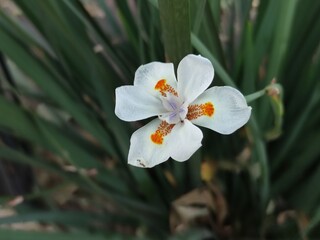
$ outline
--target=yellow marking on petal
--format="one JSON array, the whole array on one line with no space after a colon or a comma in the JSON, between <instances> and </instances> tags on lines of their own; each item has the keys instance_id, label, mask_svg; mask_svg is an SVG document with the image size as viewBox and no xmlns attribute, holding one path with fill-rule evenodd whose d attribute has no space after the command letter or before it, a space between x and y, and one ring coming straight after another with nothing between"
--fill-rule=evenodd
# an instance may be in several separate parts
<instances>
[{"instance_id":1,"label":"yellow marking on petal","mask_svg":"<svg viewBox=\"0 0 320 240\"><path fill-rule=\"evenodd\" d=\"M164 138L166 136L169 134L174 126L174 124L169 124L165 121L162 121L155 132L150 135L150 138L152 142L159 145L163 144Z\"/></svg>"},{"instance_id":2,"label":"yellow marking on petal","mask_svg":"<svg viewBox=\"0 0 320 240\"><path fill-rule=\"evenodd\" d=\"M164 79L162 79L158 81L155 86L154 89L160 92L162 96L166 96L166 92L170 93L176 96L178 96L178 94L174 88L170 85L165 82L168 82Z\"/></svg>"},{"instance_id":3,"label":"yellow marking on petal","mask_svg":"<svg viewBox=\"0 0 320 240\"><path fill-rule=\"evenodd\" d=\"M201 104L197 104L189 105L188 110L187 119L189 120L193 120L198 118L202 116L206 116L211 117L214 115L214 105L210 102L206 102L208 103Z\"/></svg>"}]
</instances>

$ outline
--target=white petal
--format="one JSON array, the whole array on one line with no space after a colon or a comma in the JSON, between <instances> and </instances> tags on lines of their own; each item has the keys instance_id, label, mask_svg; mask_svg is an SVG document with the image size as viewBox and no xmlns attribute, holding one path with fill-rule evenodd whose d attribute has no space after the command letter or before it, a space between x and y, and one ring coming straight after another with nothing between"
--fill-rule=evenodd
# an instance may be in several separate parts
<instances>
[{"instance_id":1,"label":"white petal","mask_svg":"<svg viewBox=\"0 0 320 240\"><path fill-rule=\"evenodd\" d=\"M202 93L208 88L212 81L214 76L214 70L211 62L207 59L200 56L192 55L190 54L183 58L179 64L177 71L178 81L178 93L184 98L185 102L190 103L193 101Z\"/></svg>"},{"instance_id":2,"label":"white petal","mask_svg":"<svg viewBox=\"0 0 320 240\"><path fill-rule=\"evenodd\" d=\"M154 134L162 122L159 118L153 120L149 123L143 127L134 132L131 138L130 143L130 147L128 159L128 163L134 166L140 167L144 167L149 168L159 164L169 159L171 150L173 146L171 142L171 133L164 137L162 144L158 144L154 143L151 139L151 135Z\"/></svg>"},{"instance_id":3,"label":"white petal","mask_svg":"<svg viewBox=\"0 0 320 240\"><path fill-rule=\"evenodd\" d=\"M174 147L170 156L174 159L178 161L185 161L189 159L201 146L201 142L203 137L202 131L197 127L187 120L184 120L184 122L176 125L173 129L171 135L174 140Z\"/></svg>"},{"instance_id":4,"label":"white petal","mask_svg":"<svg viewBox=\"0 0 320 240\"><path fill-rule=\"evenodd\" d=\"M125 121L135 121L158 115L167 112L164 108L161 99L147 92L144 87L138 86L123 86L116 89L116 99L115 114L121 119Z\"/></svg>"},{"instance_id":5,"label":"white petal","mask_svg":"<svg viewBox=\"0 0 320 240\"><path fill-rule=\"evenodd\" d=\"M146 88L151 94L156 95L161 95L159 91L155 89L155 88L157 84L160 80L165 80L167 84L176 90L177 88L177 83L174 71L174 68L172 63L151 62L151 63L146 64L139 67L136 71L134 81L134 85L137 86L142 86Z\"/></svg>"},{"instance_id":6,"label":"white petal","mask_svg":"<svg viewBox=\"0 0 320 240\"><path fill-rule=\"evenodd\" d=\"M196 99L191 105L197 104L212 103L214 108L214 112L212 116L208 116L204 115L195 119L191 120L191 122L197 125L201 126L206 127L222 134L230 134L246 124L250 117L251 113L251 107L248 107L245 99L243 95L236 89L228 86L222 87L213 87L207 90Z\"/></svg>"}]
</instances>

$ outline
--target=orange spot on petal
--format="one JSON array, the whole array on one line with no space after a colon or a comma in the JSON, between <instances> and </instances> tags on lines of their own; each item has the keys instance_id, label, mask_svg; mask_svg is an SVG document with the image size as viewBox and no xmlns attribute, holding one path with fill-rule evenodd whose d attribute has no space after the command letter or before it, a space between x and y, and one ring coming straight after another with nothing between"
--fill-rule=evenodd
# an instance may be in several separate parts
<instances>
[{"instance_id":1,"label":"orange spot on petal","mask_svg":"<svg viewBox=\"0 0 320 240\"><path fill-rule=\"evenodd\" d=\"M162 79L158 81L155 86L154 89L160 92L162 96L166 96L166 93L170 93L176 96L178 96L178 94L176 91L171 85L167 84L167 81L164 79Z\"/></svg>"},{"instance_id":2,"label":"orange spot on petal","mask_svg":"<svg viewBox=\"0 0 320 240\"><path fill-rule=\"evenodd\" d=\"M156 143L157 144L162 144L163 142L163 136L160 132L156 131L155 133L151 134L151 138L152 142Z\"/></svg>"},{"instance_id":3,"label":"orange spot on petal","mask_svg":"<svg viewBox=\"0 0 320 240\"><path fill-rule=\"evenodd\" d=\"M150 135L150 138L152 142L159 145L163 144L164 138L166 136L169 134L174 126L174 124L168 124L167 122L163 121L162 121L155 132Z\"/></svg>"},{"instance_id":4,"label":"orange spot on petal","mask_svg":"<svg viewBox=\"0 0 320 240\"><path fill-rule=\"evenodd\" d=\"M210 102L206 102L208 103L203 104L201 107L202 110L204 115L211 117L212 116L214 112L214 108L212 103Z\"/></svg>"},{"instance_id":5,"label":"orange spot on petal","mask_svg":"<svg viewBox=\"0 0 320 240\"><path fill-rule=\"evenodd\" d=\"M197 104L191 105L188 107L188 111L187 118L189 120L193 120L198 118L202 116L206 116L211 117L214 115L214 105L210 102L206 102L208 103L201 104Z\"/></svg>"},{"instance_id":6,"label":"orange spot on petal","mask_svg":"<svg viewBox=\"0 0 320 240\"><path fill-rule=\"evenodd\" d=\"M159 80L155 86L155 89L158 90L163 90L165 88L166 84L166 80L164 79L160 79L162 80Z\"/></svg>"}]
</instances>

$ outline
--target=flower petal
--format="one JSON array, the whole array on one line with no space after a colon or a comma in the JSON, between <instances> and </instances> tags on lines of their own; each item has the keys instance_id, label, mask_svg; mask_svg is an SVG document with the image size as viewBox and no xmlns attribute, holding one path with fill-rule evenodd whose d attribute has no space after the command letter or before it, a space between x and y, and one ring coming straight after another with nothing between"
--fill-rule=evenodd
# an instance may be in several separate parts
<instances>
[{"instance_id":1,"label":"flower petal","mask_svg":"<svg viewBox=\"0 0 320 240\"><path fill-rule=\"evenodd\" d=\"M207 90L202 94L193 102L189 106L189 111L187 117L191 122L197 125L205 127L213 130L222 134L230 134L246 124L250 117L251 113L251 107L248 107L245 99L243 95L236 89L228 86L222 87L213 87ZM193 111L198 114L192 114L191 107L200 107L201 111Z\"/></svg>"},{"instance_id":2,"label":"flower petal","mask_svg":"<svg viewBox=\"0 0 320 240\"><path fill-rule=\"evenodd\" d=\"M170 143L171 141L171 131L174 125L170 125L158 119L154 119L143 127L134 132L131 138L130 143L130 147L128 159L128 163L134 166L140 167L144 167L149 168L159 164L169 159L171 150L174 145Z\"/></svg>"},{"instance_id":3,"label":"flower petal","mask_svg":"<svg viewBox=\"0 0 320 240\"><path fill-rule=\"evenodd\" d=\"M178 92L180 96L184 97L184 102L190 103L193 101L202 93L208 88L212 81L214 76L214 71L213 67L211 63L208 59L204 58L199 55L198 56L190 54L183 58L179 64L177 71L178 81Z\"/></svg>"},{"instance_id":4,"label":"flower petal","mask_svg":"<svg viewBox=\"0 0 320 240\"><path fill-rule=\"evenodd\" d=\"M182 162L187 160L202 146L201 142L203 137L202 131L197 127L187 120L183 120L185 121L181 123L176 125L173 129L171 135L172 139L174 139L174 147L172 150L171 156L174 160Z\"/></svg>"},{"instance_id":5,"label":"flower petal","mask_svg":"<svg viewBox=\"0 0 320 240\"><path fill-rule=\"evenodd\" d=\"M174 67L172 63L151 62L147 64L140 66L137 70L135 74L134 83L135 86L142 86L146 88L150 93L157 96L162 95L167 91L173 93L177 93L176 91L177 87L177 83L174 71Z\"/></svg>"},{"instance_id":6,"label":"flower petal","mask_svg":"<svg viewBox=\"0 0 320 240\"><path fill-rule=\"evenodd\" d=\"M123 86L116 89L116 99L115 114L121 119L125 121L135 121L162 114L168 111L163 106L161 99L147 92L146 89L140 86Z\"/></svg>"}]
</instances>

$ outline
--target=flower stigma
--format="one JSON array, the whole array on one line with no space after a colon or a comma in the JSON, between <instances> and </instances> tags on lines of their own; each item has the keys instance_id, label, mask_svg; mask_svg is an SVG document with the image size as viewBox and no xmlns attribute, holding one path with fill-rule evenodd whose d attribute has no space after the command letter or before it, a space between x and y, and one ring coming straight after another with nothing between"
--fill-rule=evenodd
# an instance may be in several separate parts
<instances>
[{"instance_id":1,"label":"flower stigma","mask_svg":"<svg viewBox=\"0 0 320 240\"><path fill-rule=\"evenodd\" d=\"M159 116L160 119L167 122L169 124L176 124L179 122L183 121L186 117L188 112L188 108L187 104L185 104L181 98L170 93L167 93L165 98L163 95L161 98L162 103L164 107L168 112Z\"/></svg>"}]
</instances>

